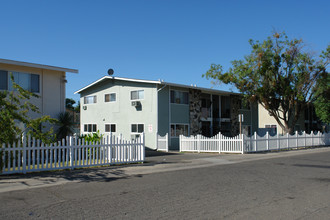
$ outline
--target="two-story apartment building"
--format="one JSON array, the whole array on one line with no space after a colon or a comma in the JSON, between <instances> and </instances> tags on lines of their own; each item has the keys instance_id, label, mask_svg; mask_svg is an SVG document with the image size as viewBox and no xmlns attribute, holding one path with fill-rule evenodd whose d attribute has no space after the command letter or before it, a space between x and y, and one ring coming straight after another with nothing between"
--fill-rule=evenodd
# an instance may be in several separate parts
<instances>
[{"instance_id":1,"label":"two-story apartment building","mask_svg":"<svg viewBox=\"0 0 330 220\"><path fill-rule=\"evenodd\" d=\"M23 88L38 95L39 98L32 97L30 101L33 104L38 107L41 115L49 115L53 118L57 118L58 114L65 111L65 86L67 81L66 78L66 72L78 73L78 70L53 66L31 63L4 59L0 59L0 90L13 90L12 84L10 76L13 75L15 82ZM29 112L31 117L37 117L39 114Z\"/></svg>"},{"instance_id":2,"label":"two-story apartment building","mask_svg":"<svg viewBox=\"0 0 330 220\"><path fill-rule=\"evenodd\" d=\"M104 134L110 133L121 134L125 137L134 139L144 132L147 147L152 148L156 148L157 133L161 135L169 134L170 149L174 150L179 148L179 134L189 135L202 134L206 136L211 136L220 132L226 135L237 135L239 132L238 114L244 114L243 129L245 133L250 134L258 129L258 115L257 104L250 107L242 108L240 94L218 90L177 84L160 81L144 80L106 76L75 92L80 94L81 112L81 133L86 133L99 131Z\"/></svg>"}]
</instances>

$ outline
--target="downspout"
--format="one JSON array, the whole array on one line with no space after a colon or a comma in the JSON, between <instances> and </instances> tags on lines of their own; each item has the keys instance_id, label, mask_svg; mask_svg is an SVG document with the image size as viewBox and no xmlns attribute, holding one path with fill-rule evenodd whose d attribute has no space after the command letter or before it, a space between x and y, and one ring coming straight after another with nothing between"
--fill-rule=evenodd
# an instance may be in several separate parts
<instances>
[{"instance_id":1,"label":"downspout","mask_svg":"<svg viewBox=\"0 0 330 220\"><path fill-rule=\"evenodd\" d=\"M169 115L168 113L169 117L169 121L168 134L169 141L167 142L169 142L168 145L171 146L171 139L172 141L171 136L171 86L169 86L169 97L168 101L169 107Z\"/></svg>"},{"instance_id":2,"label":"downspout","mask_svg":"<svg viewBox=\"0 0 330 220\"><path fill-rule=\"evenodd\" d=\"M159 102L159 92L166 87L166 84L164 84L163 87L162 87L158 89L157 87L157 102L156 111L157 117L156 126L155 131L156 129L156 148L159 148L158 147L158 134L159 130L158 129L159 125L158 127L159 121L159 108L158 110ZM159 149L157 149L155 149L157 150Z\"/></svg>"}]
</instances>

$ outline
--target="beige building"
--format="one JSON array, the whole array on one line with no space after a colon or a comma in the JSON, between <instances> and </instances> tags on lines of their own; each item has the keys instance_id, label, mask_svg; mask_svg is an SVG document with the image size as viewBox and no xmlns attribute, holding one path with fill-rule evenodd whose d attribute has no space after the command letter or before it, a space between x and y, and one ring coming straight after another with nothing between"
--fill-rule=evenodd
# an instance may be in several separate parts
<instances>
[{"instance_id":1,"label":"beige building","mask_svg":"<svg viewBox=\"0 0 330 220\"><path fill-rule=\"evenodd\" d=\"M279 134L285 134L285 132L280 126L277 122L261 104L258 104L258 134L260 135L264 135L267 131L271 134L273 135L278 133ZM318 120L317 116L315 114L315 110L314 110L311 105L310 107L306 109L300 113L300 117L295 125L294 130L300 132L300 131L304 131L308 132L322 130L322 128L321 124Z\"/></svg>"},{"instance_id":2,"label":"beige building","mask_svg":"<svg viewBox=\"0 0 330 220\"><path fill-rule=\"evenodd\" d=\"M78 70L52 66L39 64L16 61L4 59L0 59L0 90L13 90L10 77L12 73L14 77L15 82L25 89L38 95L40 98L32 98L30 101L39 108L40 114L45 115L49 115L53 118L57 118L58 114L65 111L65 86L67 81L66 78L66 72L78 73ZM30 114L31 117L39 116L34 113Z\"/></svg>"}]
</instances>

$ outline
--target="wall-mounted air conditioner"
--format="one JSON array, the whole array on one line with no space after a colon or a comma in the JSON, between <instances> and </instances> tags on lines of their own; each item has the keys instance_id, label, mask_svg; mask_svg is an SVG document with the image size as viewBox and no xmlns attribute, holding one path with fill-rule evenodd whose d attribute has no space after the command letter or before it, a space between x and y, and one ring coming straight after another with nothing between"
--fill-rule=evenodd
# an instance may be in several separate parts
<instances>
[{"instance_id":1,"label":"wall-mounted air conditioner","mask_svg":"<svg viewBox=\"0 0 330 220\"><path fill-rule=\"evenodd\" d=\"M137 107L141 105L141 102L139 101L133 101L132 100L131 105Z\"/></svg>"}]
</instances>

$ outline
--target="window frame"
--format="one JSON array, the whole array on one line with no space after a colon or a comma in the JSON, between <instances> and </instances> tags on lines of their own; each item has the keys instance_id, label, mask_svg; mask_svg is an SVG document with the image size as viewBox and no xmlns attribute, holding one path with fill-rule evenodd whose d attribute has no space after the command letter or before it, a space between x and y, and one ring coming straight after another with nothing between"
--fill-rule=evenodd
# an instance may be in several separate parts
<instances>
[{"instance_id":1,"label":"window frame","mask_svg":"<svg viewBox=\"0 0 330 220\"><path fill-rule=\"evenodd\" d=\"M171 89L170 92L170 104L185 105L189 105L189 92L180 90ZM176 96L175 94L177 93L184 93L182 94L186 93L187 95L187 103L185 103L183 99L182 101L180 97L180 103L178 103L174 100L178 99L174 97ZM172 99L172 92L174 92L174 96L172 101ZM181 96L180 94L179 96Z\"/></svg>"},{"instance_id":2,"label":"window frame","mask_svg":"<svg viewBox=\"0 0 330 220\"><path fill-rule=\"evenodd\" d=\"M105 133L116 133L117 131L117 124L115 123L108 123L104 124L105 128L104 126ZM108 124L110 127L110 131L108 131L107 132L106 127ZM111 127L113 124L115 127L115 131L112 131Z\"/></svg>"},{"instance_id":3,"label":"window frame","mask_svg":"<svg viewBox=\"0 0 330 220\"><path fill-rule=\"evenodd\" d=\"M145 96L145 90L131 90L130 93L130 101L135 101L144 100ZM137 99L133 99L132 97L132 93L134 92L138 92L138 98ZM140 92L142 91L143 93L143 98L140 98L139 93Z\"/></svg>"},{"instance_id":4,"label":"window frame","mask_svg":"<svg viewBox=\"0 0 330 220\"><path fill-rule=\"evenodd\" d=\"M190 124L188 123L171 123L170 126L170 137L173 138L179 138L179 135L176 134L178 124L179 125L183 125L184 127L183 135L186 136L190 136ZM172 126L174 126L174 135L172 135ZM184 131L186 131L185 127L187 126L187 132ZM185 135L186 134L188 135Z\"/></svg>"},{"instance_id":5,"label":"window frame","mask_svg":"<svg viewBox=\"0 0 330 220\"><path fill-rule=\"evenodd\" d=\"M83 99L83 104L87 105L92 104L96 104L97 102L97 95L91 95L89 96L84 96ZM86 101L88 97L94 97L94 102L90 103L86 103Z\"/></svg>"},{"instance_id":6,"label":"window frame","mask_svg":"<svg viewBox=\"0 0 330 220\"><path fill-rule=\"evenodd\" d=\"M84 133L92 133L97 132L97 124L83 124L84 126L84 130L83 128ZM90 129L88 128L92 128L90 130L92 131L87 131ZM93 131L94 129L94 125L95 127L95 131Z\"/></svg>"},{"instance_id":7,"label":"window frame","mask_svg":"<svg viewBox=\"0 0 330 220\"><path fill-rule=\"evenodd\" d=\"M141 135L141 134L145 132L145 124L143 123L131 123L130 126L130 131L131 139L134 140L140 137ZM143 125L143 130L142 132L138 132L138 127L139 125ZM132 131L132 125L136 125L137 127L136 126L137 131L135 132ZM134 135L134 139L133 137Z\"/></svg>"},{"instance_id":8,"label":"window frame","mask_svg":"<svg viewBox=\"0 0 330 220\"><path fill-rule=\"evenodd\" d=\"M269 130L267 130L268 132L269 133L277 135L276 134L278 133L277 126L276 124L266 124L265 123L264 128ZM275 126L275 131L274 133L272 132L270 132L272 128L273 130L274 128L274 127L271 126ZM271 127L266 127L266 126L270 126Z\"/></svg>"},{"instance_id":9,"label":"window frame","mask_svg":"<svg viewBox=\"0 0 330 220\"><path fill-rule=\"evenodd\" d=\"M110 92L112 93L108 93L104 94L104 102L107 103L112 103L117 102L117 93L115 92ZM115 96L115 100L113 101L111 101L111 95L114 94ZM109 95L109 101L106 101L106 96Z\"/></svg>"},{"instance_id":10,"label":"window frame","mask_svg":"<svg viewBox=\"0 0 330 220\"><path fill-rule=\"evenodd\" d=\"M14 91L11 79L10 74L13 74L14 78L15 83L22 87L24 89L32 93L37 94L41 94L41 75L37 73L26 72L10 70L5 70L1 69L0 71L5 72L6 72L6 89L0 89L2 91ZM23 74L27 76L28 82L28 88L24 88L26 87L20 83L19 79ZM32 76L37 76L37 84L33 83L35 82L31 79L35 78ZM38 88L36 92L32 89L34 84L35 85L37 85ZM16 79L15 81L15 76L14 74L17 74L18 80Z\"/></svg>"}]
</instances>

